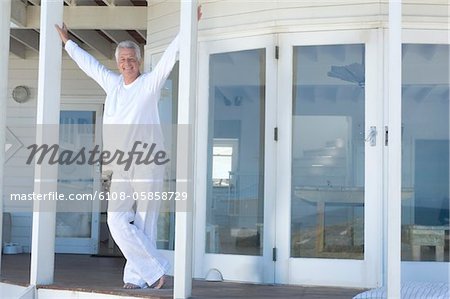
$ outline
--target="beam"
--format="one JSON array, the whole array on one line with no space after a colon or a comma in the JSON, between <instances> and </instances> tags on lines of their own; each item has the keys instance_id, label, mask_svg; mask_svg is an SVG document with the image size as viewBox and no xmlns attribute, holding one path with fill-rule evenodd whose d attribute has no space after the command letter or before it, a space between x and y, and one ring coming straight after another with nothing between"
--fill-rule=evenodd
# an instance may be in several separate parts
<instances>
[{"instance_id":1,"label":"beam","mask_svg":"<svg viewBox=\"0 0 450 299\"><path fill-rule=\"evenodd\" d=\"M134 30L145 40L147 40L147 32L144 30Z\"/></svg>"},{"instance_id":2,"label":"beam","mask_svg":"<svg viewBox=\"0 0 450 299\"><path fill-rule=\"evenodd\" d=\"M401 284L401 176L401 118L402 114L401 91L402 80L401 71L402 54L401 53L402 43L401 30L402 12L402 0L389 0L389 28L388 51L388 122L389 134L387 154L388 154L388 184L387 189L388 193L387 200L387 233L387 264L385 270L386 275L385 280L387 287L387 298L400 298Z\"/></svg>"},{"instance_id":3,"label":"beam","mask_svg":"<svg viewBox=\"0 0 450 299\"><path fill-rule=\"evenodd\" d=\"M115 6L115 0L101 0L102 2L106 4L106 6Z\"/></svg>"},{"instance_id":4,"label":"beam","mask_svg":"<svg viewBox=\"0 0 450 299\"><path fill-rule=\"evenodd\" d=\"M64 6L64 22L67 24L68 28L75 29L89 29L124 30L147 30L147 7L117 6ZM23 28L38 29L40 25L39 23L40 17L40 6L27 6L27 24L21 27Z\"/></svg>"},{"instance_id":5,"label":"beam","mask_svg":"<svg viewBox=\"0 0 450 299\"><path fill-rule=\"evenodd\" d=\"M115 0L115 4L118 6L134 6L133 2L130 0Z\"/></svg>"},{"instance_id":6,"label":"beam","mask_svg":"<svg viewBox=\"0 0 450 299\"><path fill-rule=\"evenodd\" d=\"M26 59L26 46L16 40L12 38L10 38L10 50L13 54L22 59Z\"/></svg>"},{"instance_id":7,"label":"beam","mask_svg":"<svg viewBox=\"0 0 450 299\"><path fill-rule=\"evenodd\" d=\"M33 30L12 29L11 30L11 37L18 41L19 42L27 46L37 52L39 51L39 33Z\"/></svg>"},{"instance_id":8,"label":"beam","mask_svg":"<svg viewBox=\"0 0 450 299\"><path fill-rule=\"evenodd\" d=\"M108 6L134 6L133 3L129 0L101 0Z\"/></svg>"},{"instance_id":9,"label":"beam","mask_svg":"<svg viewBox=\"0 0 450 299\"><path fill-rule=\"evenodd\" d=\"M36 120L37 124L36 135L36 144L41 145L47 144L51 146L59 143L59 130L61 77L62 45L60 38L55 28L55 24L62 25L63 15L63 0L42 0L41 7L40 42L37 105L37 111ZM32 238L30 280L30 285L47 285L53 283L54 273L55 234L56 218L56 201L47 200L43 201L35 200L33 204ZM57 190L58 169L57 164L53 165L45 162L41 164L35 164L35 170L34 193L44 196Z\"/></svg>"},{"instance_id":10,"label":"beam","mask_svg":"<svg viewBox=\"0 0 450 299\"><path fill-rule=\"evenodd\" d=\"M71 33L88 45L92 48L96 50L101 54L108 59L111 59L113 55L113 45L109 42L107 41L95 31L89 30L71 30Z\"/></svg>"},{"instance_id":11,"label":"beam","mask_svg":"<svg viewBox=\"0 0 450 299\"><path fill-rule=\"evenodd\" d=\"M4 173L5 155L6 133L6 114L8 95L8 75L9 59L10 27L11 5L11 1L0 1L0 75L0 93L0 165L0 232L2 231L3 221L3 208L4 204L3 200L4 190ZM0 244L3 244L2 240L2 236L0 233ZM0 256L0 268L1 266L1 254Z\"/></svg>"},{"instance_id":12,"label":"beam","mask_svg":"<svg viewBox=\"0 0 450 299\"><path fill-rule=\"evenodd\" d=\"M26 27L27 21L27 7L25 3L24 3L20 0L10 0L12 1L11 6L11 22L20 27Z\"/></svg>"},{"instance_id":13,"label":"beam","mask_svg":"<svg viewBox=\"0 0 450 299\"><path fill-rule=\"evenodd\" d=\"M141 54L144 55L144 48L140 43L139 41L138 41L131 35L125 31L119 30L102 30L102 32L117 44L125 40L130 40L136 42L139 46L141 50ZM113 53L114 51L116 49L113 49Z\"/></svg>"},{"instance_id":14,"label":"beam","mask_svg":"<svg viewBox=\"0 0 450 299\"><path fill-rule=\"evenodd\" d=\"M64 4L65 3L69 6L75 6L77 5L76 0L64 0Z\"/></svg>"},{"instance_id":15,"label":"beam","mask_svg":"<svg viewBox=\"0 0 450 299\"><path fill-rule=\"evenodd\" d=\"M135 42L137 42L132 36L125 31L119 30L103 30L103 33L106 35L117 44L125 40L131 40Z\"/></svg>"},{"instance_id":16,"label":"beam","mask_svg":"<svg viewBox=\"0 0 450 299\"><path fill-rule=\"evenodd\" d=\"M178 113L178 129L187 128L188 134L177 134L177 144L184 144L177 148L177 174L176 191L187 192L188 196L188 206L186 211L179 211L177 202L176 221L174 269L174 298L190 298L192 291L192 273L193 269L192 265L193 253L193 203L195 196L195 190L192 182L193 172L193 142L191 128L193 127L195 116L196 83L197 31L197 0L187 0L181 1L180 26L180 53L179 76Z\"/></svg>"},{"instance_id":17,"label":"beam","mask_svg":"<svg viewBox=\"0 0 450 299\"><path fill-rule=\"evenodd\" d=\"M129 40L133 41L139 45L139 48L141 48L141 54L144 55L144 48L132 35L127 32L123 30L102 30L103 33L111 39L117 44L125 40ZM115 49L111 50L114 52Z\"/></svg>"}]
</instances>

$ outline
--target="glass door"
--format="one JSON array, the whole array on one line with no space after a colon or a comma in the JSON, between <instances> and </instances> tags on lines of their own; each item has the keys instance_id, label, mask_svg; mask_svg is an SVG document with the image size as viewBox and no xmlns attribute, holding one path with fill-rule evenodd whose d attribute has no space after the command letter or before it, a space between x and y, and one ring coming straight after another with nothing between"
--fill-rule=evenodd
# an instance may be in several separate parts
<instances>
[{"instance_id":1,"label":"glass door","mask_svg":"<svg viewBox=\"0 0 450 299\"><path fill-rule=\"evenodd\" d=\"M277 235L276 242L279 253L277 261L276 281L280 283L364 287L376 286L379 282L380 240L381 164L382 138L380 116L381 103L377 87L377 75L380 71L377 65L377 31L337 32L328 33L281 35L280 40L278 119L280 138L278 145L277 198ZM343 268L347 275L341 275Z\"/></svg>"},{"instance_id":2,"label":"glass door","mask_svg":"<svg viewBox=\"0 0 450 299\"><path fill-rule=\"evenodd\" d=\"M449 100L450 74L449 61L450 49L447 32L436 32L405 30L402 48L402 144L402 192L410 195L402 201L402 242L401 246L402 262L402 280L407 281L421 281L448 282L450 273L449 254L449 141Z\"/></svg>"},{"instance_id":3,"label":"glass door","mask_svg":"<svg viewBox=\"0 0 450 299\"><path fill-rule=\"evenodd\" d=\"M274 37L266 37L239 39L202 44L200 48L200 73L199 108L197 169L198 173L199 206L197 222L197 253L202 263L195 269L197 277L204 277L210 269L214 268L220 271L225 279L254 282L273 282L272 241L269 236L273 235L273 225L267 216L272 210L275 176L274 171L274 145L273 132L276 118L275 96L276 72L274 50Z\"/></svg>"},{"instance_id":4,"label":"glass door","mask_svg":"<svg viewBox=\"0 0 450 299\"><path fill-rule=\"evenodd\" d=\"M58 169L58 193L63 194L66 200L57 202L56 225L56 236L55 253L77 253L96 254L98 250L100 221L100 204L99 197L94 198L101 190L101 164L85 163L62 163ZM101 145L100 131L101 133L102 114L101 105L63 105L60 115L60 141L59 145L61 153L80 153L84 147L85 154L89 151L94 150L96 145Z\"/></svg>"}]
</instances>

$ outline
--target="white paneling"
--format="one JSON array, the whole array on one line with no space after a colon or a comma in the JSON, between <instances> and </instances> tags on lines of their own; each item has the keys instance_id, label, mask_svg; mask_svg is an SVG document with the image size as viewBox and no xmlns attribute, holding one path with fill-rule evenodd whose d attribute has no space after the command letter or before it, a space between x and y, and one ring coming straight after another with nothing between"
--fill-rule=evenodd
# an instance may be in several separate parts
<instances>
[{"instance_id":1,"label":"white paneling","mask_svg":"<svg viewBox=\"0 0 450 299\"><path fill-rule=\"evenodd\" d=\"M11 242L18 243L23 247L24 252L30 252L31 244L31 230L32 216L31 212L27 213L15 212L11 212Z\"/></svg>"},{"instance_id":2,"label":"white paneling","mask_svg":"<svg viewBox=\"0 0 450 299\"><path fill-rule=\"evenodd\" d=\"M19 243L24 246L25 251L30 252L31 240L31 221L32 201L9 201L11 193L22 193L29 194L33 192L34 165L24 165L30 152L25 147L35 142L35 131L31 126L36 123L36 106L38 75L38 54L32 51L26 53L27 59L19 59L10 54L8 93L6 125L25 146L9 159L5 166L4 210L12 213L11 241ZM63 52L62 86L61 91L63 98L76 99L82 99L88 101L103 99L105 95L104 91L90 78L80 71L75 63ZM15 102L11 96L13 88L19 85L25 85L30 88L31 97L29 101L21 104ZM112 69L116 69L115 61L98 57L101 63ZM24 211L18 214L17 211Z\"/></svg>"},{"instance_id":3,"label":"white paneling","mask_svg":"<svg viewBox=\"0 0 450 299\"><path fill-rule=\"evenodd\" d=\"M146 28L146 11L142 7L134 6L109 7L97 6L64 6L64 21L71 29L93 29L91 28L102 29L133 30L140 29L142 30ZM40 6L27 6L27 23L25 28L30 28L35 29L40 27Z\"/></svg>"},{"instance_id":4,"label":"white paneling","mask_svg":"<svg viewBox=\"0 0 450 299\"><path fill-rule=\"evenodd\" d=\"M299 0L248 0L244 1L228 0L206 0L201 2L204 16L199 24L199 40L222 39L229 37L246 36L259 34L340 29L365 29L387 27L388 0L337 0L321 1ZM153 49L165 46L179 29L179 1L169 1L150 1L148 9L148 48ZM403 27L405 28L448 29L449 4L447 0L409 0L403 2Z\"/></svg>"}]
</instances>

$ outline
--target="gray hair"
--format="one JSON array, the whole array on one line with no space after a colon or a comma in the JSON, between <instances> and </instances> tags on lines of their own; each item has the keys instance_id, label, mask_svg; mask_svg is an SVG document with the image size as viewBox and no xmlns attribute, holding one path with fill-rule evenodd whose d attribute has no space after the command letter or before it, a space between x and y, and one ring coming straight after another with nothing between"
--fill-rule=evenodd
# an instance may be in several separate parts
<instances>
[{"instance_id":1,"label":"gray hair","mask_svg":"<svg viewBox=\"0 0 450 299\"><path fill-rule=\"evenodd\" d=\"M118 62L119 58L119 49L124 49L122 48L130 49L134 49L136 57L139 62L141 61L141 51L139 45L138 46L135 42L128 40L126 40L119 43L116 48L115 53L116 62Z\"/></svg>"}]
</instances>

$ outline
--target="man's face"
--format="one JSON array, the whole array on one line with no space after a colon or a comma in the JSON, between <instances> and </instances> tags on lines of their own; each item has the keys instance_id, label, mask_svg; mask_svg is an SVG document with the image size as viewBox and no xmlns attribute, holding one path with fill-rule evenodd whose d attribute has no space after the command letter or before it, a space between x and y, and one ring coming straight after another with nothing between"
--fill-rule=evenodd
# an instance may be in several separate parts
<instances>
[{"instance_id":1,"label":"man's face","mask_svg":"<svg viewBox=\"0 0 450 299\"><path fill-rule=\"evenodd\" d=\"M140 63L138 60L134 49L124 48L120 48L119 50L118 61L117 63L119 71L122 74L126 80L131 80L131 82L127 82L127 83L131 83L133 81L138 77L140 73L139 69Z\"/></svg>"}]
</instances>

